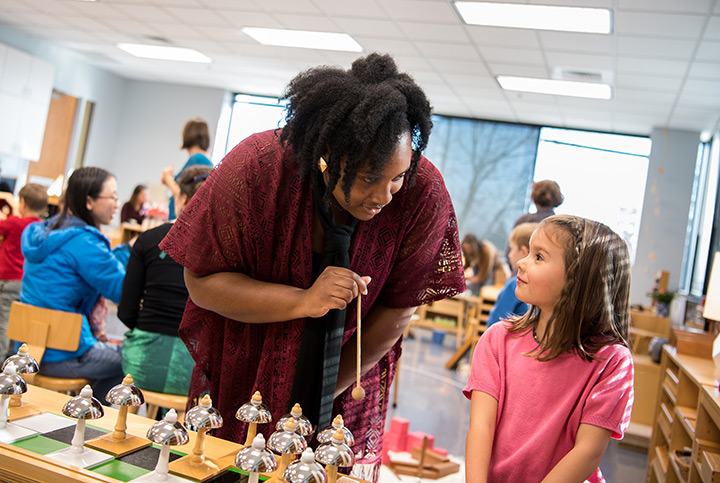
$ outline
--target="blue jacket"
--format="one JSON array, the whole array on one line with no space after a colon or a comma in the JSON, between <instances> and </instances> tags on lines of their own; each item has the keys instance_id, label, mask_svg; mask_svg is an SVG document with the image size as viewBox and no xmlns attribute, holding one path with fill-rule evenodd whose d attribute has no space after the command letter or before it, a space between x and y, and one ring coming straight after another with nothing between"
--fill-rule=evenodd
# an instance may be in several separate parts
<instances>
[{"instance_id":1,"label":"blue jacket","mask_svg":"<svg viewBox=\"0 0 720 483\"><path fill-rule=\"evenodd\" d=\"M83 322L78 349L74 352L48 349L44 353L43 362L56 362L77 358L95 345L96 340L92 334L87 317L100 295L114 302L119 303L126 268L111 251L108 239L98 230L74 216L69 216L61 228L48 231L58 218L50 218L44 222L30 224L22 234L21 247L25 258L23 282L20 297L21 301L35 306L83 314Z\"/></svg>"},{"instance_id":2,"label":"blue jacket","mask_svg":"<svg viewBox=\"0 0 720 483\"><path fill-rule=\"evenodd\" d=\"M486 328L488 328L495 323L502 319L506 319L509 315L514 315L523 316L529 309L529 305L517 299L515 292L517 285L517 277L511 277L505 284L499 293L495 304L488 317Z\"/></svg>"}]
</instances>

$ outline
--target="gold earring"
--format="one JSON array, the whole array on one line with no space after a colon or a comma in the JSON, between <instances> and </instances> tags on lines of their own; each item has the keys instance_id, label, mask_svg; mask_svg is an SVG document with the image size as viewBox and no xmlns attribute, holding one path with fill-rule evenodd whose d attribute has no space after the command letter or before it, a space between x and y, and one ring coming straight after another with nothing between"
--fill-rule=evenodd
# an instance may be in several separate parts
<instances>
[{"instance_id":1,"label":"gold earring","mask_svg":"<svg viewBox=\"0 0 720 483\"><path fill-rule=\"evenodd\" d=\"M321 155L319 162L319 168L322 174L323 173L324 173L327 168L327 163Z\"/></svg>"}]
</instances>

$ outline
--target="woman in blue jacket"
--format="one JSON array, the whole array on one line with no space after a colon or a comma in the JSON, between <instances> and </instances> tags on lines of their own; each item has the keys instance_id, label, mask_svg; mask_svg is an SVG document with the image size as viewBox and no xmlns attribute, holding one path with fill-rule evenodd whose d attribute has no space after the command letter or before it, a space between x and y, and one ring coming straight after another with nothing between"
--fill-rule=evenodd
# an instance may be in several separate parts
<instances>
[{"instance_id":1,"label":"woman in blue jacket","mask_svg":"<svg viewBox=\"0 0 720 483\"><path fill-rule=\"evenodd\" d=\"M121 346L97 341L93 335L88 320L88 315L101 296L119 303L125 271L124 265L113 254L108 240L98 229L101 224L108 224L119 207L116 180L110 173L98 167L84 167L75 171L69 179L64 209L61 213L42 222L29 225L22 234L22 249L25 259L23 285L20 297L22 302L36 306L83 314L83 320L78 349L72 352L47 348L41 362L41 373L47 376L90 379L96 398L104 402L108 390L122 381Z\"/></svg>"}]
</instances>

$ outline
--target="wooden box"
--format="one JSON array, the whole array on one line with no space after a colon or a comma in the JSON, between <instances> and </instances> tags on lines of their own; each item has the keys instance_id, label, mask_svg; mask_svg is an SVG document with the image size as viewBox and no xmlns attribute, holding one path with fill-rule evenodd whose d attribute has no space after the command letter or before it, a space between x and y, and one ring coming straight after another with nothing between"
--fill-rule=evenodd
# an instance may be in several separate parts
<instances>
[{"instance_id":1,"label":"wooden box","mask_svg":"<svg viewBox=\"0 0 720 483\"><path fill-rule=\"evenodd\" d=\"M712 359L713 343L716 335L701 330L686 328L672 328L673 335L671 339L671 345L675 345L678 354L684 354L696 357Z\"/></svg>"},{"instance_id":2,"label":"wooden box","mask_svg":"<svg viewBox=\"0 0 720 483\"><path fill-rule=\"evenodd\" d=\"M720 454L704 451L702 453L701 475L703 483L720 483Z\"/></svg>"}]
</instances>

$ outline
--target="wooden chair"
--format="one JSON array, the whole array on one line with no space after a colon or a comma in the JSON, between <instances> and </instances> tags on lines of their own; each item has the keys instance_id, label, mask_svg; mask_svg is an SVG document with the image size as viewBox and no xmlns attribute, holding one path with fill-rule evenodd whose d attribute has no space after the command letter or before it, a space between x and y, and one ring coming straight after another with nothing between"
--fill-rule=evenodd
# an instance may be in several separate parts
<instances>
[{"instance_id":1,"label":"wooden chair","mask_svg":"<svg viewBox=\"0 0 720 483\"><path fill-rule=\"evenodd\" d=\"M79 345L80 335L83 320L80 314L37 307L19 302L13 302L10 312L7 333L7 338L28 344L28 353L40 363L47 348L70 351L76 351ZM46 376L39 373L22 375L28 383L51 390L73 395L78 394L85 385L90 383L89 379L79 378L62 378Z\"/></svg>"},{"instance_id":2,"label":"wooden chair","mask_svg":"<svg viewBox=\"0 0 720 483\"><path fill-rule=\"evenodd\" d=\"M446 364L446 369L455 369L461 358L469 351L471 360L475 345L486 328L486 324L489 314L493 307L497 299L498 294L502 287L496 286L482 286L479 297L461 295L456 298L464 298L468 304L466 330L463 338L463 342L455 353Z\"/></svg>"},{"instance_id":3,"label":"wooden chair","mask_svg":"<svg viewBox=\"0 0 720 483\"><path fill-rule=\"evenodd\" d=\"M160 407L168 409L175 409L177 413L179 422L183 422L188 401L188 397L185 396L166 394L149 391L141 388L147 407L147 412L146 417L150 419L155 419Z\"/></svg>"},{"instance_id":4,"label":"wooden chair","mask_svg":"<svg viewBox=\"0 0 720 483\"><path fill-rule=\"evenodd\" d=\"M414 325L440 331L455 333L457 341L457 346L461 346L463 337L466 315L466 309L467 305L466 301L457 296L450 298L441 300L425 305L421 305L418 309L417 314L419 317ZM438 324L434 320L437 316L452 321L448 324Z\"/></svg>"}]
</instances>

